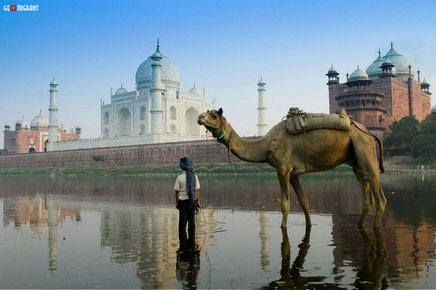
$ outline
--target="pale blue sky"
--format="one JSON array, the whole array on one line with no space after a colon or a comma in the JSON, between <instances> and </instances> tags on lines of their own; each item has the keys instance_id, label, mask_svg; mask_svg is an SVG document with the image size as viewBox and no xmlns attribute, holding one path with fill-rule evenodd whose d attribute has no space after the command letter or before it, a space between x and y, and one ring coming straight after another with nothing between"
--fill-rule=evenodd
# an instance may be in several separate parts
<instances>
[{"instance_id":1,"label":"pale blue sky","mask_svg":"<svg viewBox=\"0 0 436 290\"><path fill-rule=\"evenodd\" d=\"M83 129L83 137L99 137L100 115L99 106L100 98L110 102L110 88L117 89L121 82L129 91L135 89L135 72L139 65L154 51L157 37L161 39L161 51L180 68L181 76L181 90L188 91L195 82L198 87L205 88L208 103L215 97L217 107L223 107L225 116L241 135L254 135L257 131L257 83L261 75L265 79L269 127L278 122L292 105L313 112L328 112L328 93L325 74L332 63L341 74L342 80L359 65L366 69L376 57L379 47L385 55L392 39L396 50L410 60L415 69L419 68L428 82L436 88L436 1L184 1L31 1L14 4L39 4L39 12L6 12L0 9L0 84L1 89L0 125L13 124L23 116L29 123L41 110L48 117L49 83L54 76L59 85L58 105L60 121L67 129L80 124ZM0 134L0 148L3 148L3 134Z\"/></svg>"}]
</instances>

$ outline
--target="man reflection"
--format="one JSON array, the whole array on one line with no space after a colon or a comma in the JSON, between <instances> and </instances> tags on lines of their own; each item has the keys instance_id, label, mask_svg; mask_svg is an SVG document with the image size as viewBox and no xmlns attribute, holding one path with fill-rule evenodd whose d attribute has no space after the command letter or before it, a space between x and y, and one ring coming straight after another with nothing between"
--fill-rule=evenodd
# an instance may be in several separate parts
<instances>
[{"instance_id":1,"label":"man reflection","mask_svg":"<svg viewBox=\"0 0 436 290\"><path fill-rule=\"evenodd\" d=\"M181 282L184 289L193 289L197 288L197 280L199 276L200 264L200 251L199 247L195 244L195 239L187 239L185 235L180 238L180 247L177 251L176 274L177 280Z\"/></svg>"}]
</instances>

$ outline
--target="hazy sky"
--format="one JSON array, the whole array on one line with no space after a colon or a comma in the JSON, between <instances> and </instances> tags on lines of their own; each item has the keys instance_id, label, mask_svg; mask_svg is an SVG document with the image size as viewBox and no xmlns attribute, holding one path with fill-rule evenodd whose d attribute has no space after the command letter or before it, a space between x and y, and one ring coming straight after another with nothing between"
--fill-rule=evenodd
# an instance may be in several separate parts
<instances>
[{"instance_id":1,"label":"hazy sky","mask_svg":"<svg viewBox=\"0 0 436 290\"><path fill-rule=\"evenodd\" d=\"M41 110L48 118L49 84L54 76L59 85L58 94L59 121L68 129L77 125L82 126L83 138L100 137L100 98L110 103L110 88L117 89L121 82L128 91L135 90L135 73L139 65L154 52L157 38L161 40L161 52L179 67L181 74L180 90L187 91L195 84L206 89L206 99L209 104L214 97L217 107L222 107L228 120L241 135L253 135L257 133L257 83L262 75L266 85L267 120L270 127L281 120L291 105L312 112L328 112L328 93L326 73L332 63L341 74L341 81L359 65L365 69L375 60L379 47L383 55L388 51L392 40L397 51L405 56L431 85L430 90L436 86L436 1L233 1L106 1L33 1L2 3L0 13L0 85L1 89L0 124L3 132L6 122L13 126L22 115L29 123ZM3 4L39 4L39 12L3 12ZM0 148L3 148L3 134L0 134Z\"/></svg>"}]
</instances>

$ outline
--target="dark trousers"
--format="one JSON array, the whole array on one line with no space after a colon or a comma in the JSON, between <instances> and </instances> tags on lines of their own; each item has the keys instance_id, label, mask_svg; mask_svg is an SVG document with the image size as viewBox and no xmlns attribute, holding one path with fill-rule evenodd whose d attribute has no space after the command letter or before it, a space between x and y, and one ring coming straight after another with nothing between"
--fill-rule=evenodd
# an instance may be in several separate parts
<instances>
[{"instance_id":1,"label":"dark trousers","mask_svg":"<svg viewBox=\"0 0 436 290\"><path fill-rule=\"evenodd\" d=\"M189 239L194 238L195 238L195 217L196 205L196 201L186 200L179 200L178 204L179 206L179 237L182 238L186 238L186 225L188 224Z\"/></svg>"}]
</instances>

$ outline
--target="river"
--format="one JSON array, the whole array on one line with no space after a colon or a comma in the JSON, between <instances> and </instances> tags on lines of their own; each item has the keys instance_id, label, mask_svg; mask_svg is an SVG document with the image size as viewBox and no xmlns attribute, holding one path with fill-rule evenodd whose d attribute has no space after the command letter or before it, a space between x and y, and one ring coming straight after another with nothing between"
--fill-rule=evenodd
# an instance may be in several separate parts
<instances>
[{"instance_id":1,"label":"river","mask_svg":"<svg viewBox=\"0 0 436 290\"><path fill-rule=\"evenodd\" d=\"M361 208L361 194L358 182L350 174L304 175L302 182L310 203L313 226L306 229L303 215L295 195L291 192L291 208L287 230L280 229L281 214L279 204L272 199L279 197L279 185L276 177L200 176L203 209L197 216L197 233L195 243L180 245L177 231L178 213L174 204L173 177L0 177L0 215L3 222L0 226L0 288L266 288L374 288L389 287L436 288L435 248L436 220L436 176L422 175L382 175L382 185L388 201L380 230L375 232L372 227L373 213L368 216L363 232L356 227Z\"/></svg>"}]
</instances>

